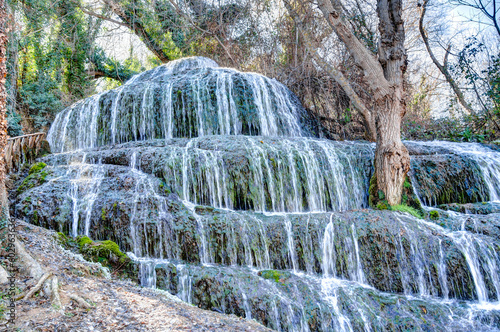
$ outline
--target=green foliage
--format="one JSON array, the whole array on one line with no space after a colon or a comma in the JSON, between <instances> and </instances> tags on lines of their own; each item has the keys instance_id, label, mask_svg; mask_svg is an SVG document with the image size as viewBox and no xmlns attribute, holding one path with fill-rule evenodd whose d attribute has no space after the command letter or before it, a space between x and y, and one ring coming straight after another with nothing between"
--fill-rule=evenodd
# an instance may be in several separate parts
<instances>
[{"instance_id":1,"label":"green foliage","mask_svg":"<svg viewBox=\"0 0 500 332\"><path fill-rule=\"evenodd\" d=\"M405 205L395 205L390 207L391 210L396 211L405 212L410 214L417 218L422 219L423 217L422 212L412 207Z\"/></svg>"},{"instance_id":2,"label":"green foliage","mask_svg":"<svg viewBox=\"0 0 500 332\"><path fill-rule=\"evenodd\" d=\"M46 164L42 162L39 162L34 164L30 167L29 174L37 173L39 172L47 166Z\"/></svg>"},{"instance_id":3,"label":"green foliage","mask_svg":"<svg viewBox=\"0 0 500 332\"><path fill-rule=\"evenodd\" d=\"M23 135L23 132L21 122L21 116L13 110L8 109L7 114L8 130L7 134L11 137L19 136Z\"/></svg>"},{"instance_id":4,"label":"green foliage","mask_svg":"<svg viewBox=\"0 0 500 332\"><path fill-rule=\"evenodd\" d=\"M492 103L492 107L491 112L496 119L500 119L500 54L492 56L490 65L486 70L488 82L490 89L486 92L487 96L491 99Z\"/></svg>"},{"instance_id":5,"label":"green foliage","mask_svg":"<svg viewBox=\"0 0 500 332\"><path fill-rule=\"evenodd\" d=\"M430 210L429 216L431 220L438 220L440 216L438 211L434 210L432 210L431 212Z\"/></svg>"},{"instance_id":6,"label":"green foliage","mask_svg":"<svg viewBox=\"0 0 500 332\"><path fill-rule=\"evenodd\" d=\"M389 205L387 201L379 201L376 206L376 209L379 210L387 210L389 209Z\"/></svg>"},{"instance_id":7,"label":"green foliage","mask_svg":"<svg viewBox=\"0 0 500 332\"><path fill-rule=\"evenodd\" d=\"M50 171L45 170L47 164L40 162L35 164L31 167L29 171L29 175L25 178L21 184L17 189L17 193L21 193L36 186L43 184L46 181L46 177L50 174Z\"/></svg>"},{"instance_id":8,"label":"green foliage","mask_svg":"<svg viewBox=\"0 0 500 332\"><path fill-rule=\"evenodd\" d=\"M290 273L288 272L273 270L264 270L258 272L258 275L265 279L266 279L272 280L278 283L284 283L284 281L290 277Z\"/></svg>"},{"instance_id":9,"label":"green foliage","mask_svg":"<svg viewBox=\"0 0 500 332\"><path fill-rule=\"evenodd\" d=\"M22 29L19 35L12 33L10 37L10 44L18 45L13 52L9 53L11 66L9 71L10 81L17 81L16 86L8 92L12 96L17 96L14 112L23 116L34 130L42 130L48 127L57 112L74 101L86 96L92 92L92 82L87 79L86 64L87 52L92 44L92 35L90 31L96 26L88 24L78 6L78 1L74 2L63 1L54 3L41 0L33 0L26 3L11 2L12 10L19 12L22 23ZM14 129L17 122L12 122Z\"/></svg>"},{"instance_id":10,"label":"green foliage","mask_svg":"<svg viewBox=\"0 0 500 332\"><path fill-rule=\"evenodd\" d=\"M19 95L21 102L20 107L22 107L24 113L30 116L35 129L41 129L49 126L56 113L61 110L64 105L61 101L62 94L55 81L41 79L33 82L25 81L19 88Z\"/></svg>"},{"instance_id":11,"label":"green foliage","mask_svg":"<svg viewBox=\"0 0 500 332\"><path fill-rule=\"evenodd\" d=\"M137 59L133 57L133 49L131 49L131 55L122 63L107 56L102 48L97 48L89 59L94 66L96 71L100 72L106 79L108 88L113 88L112 84L116 85L126 81L139 72L146 70Z\"/></svg>"}]
</instances>

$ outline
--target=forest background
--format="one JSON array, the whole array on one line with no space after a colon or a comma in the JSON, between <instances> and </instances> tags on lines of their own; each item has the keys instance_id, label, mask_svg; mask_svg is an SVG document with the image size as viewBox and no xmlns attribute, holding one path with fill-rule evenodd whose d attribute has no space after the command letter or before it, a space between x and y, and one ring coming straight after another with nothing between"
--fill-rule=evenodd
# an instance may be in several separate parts
<instances>
[{"instance_id":1,"label":"forest background","mask_svg":"<svg viewBox=\"0 0 500 332\"><path fill-rule=\"evenodd\" d=\"M8 134L12 136L48 130L57 112L79 100L101 91L117 87L137 73L185 56L208 56L223 66L256 72L274 78L288 86L299 98L305 107L322 122L332 139L369 139L361 113L331 74L333 67L349 80L351 86L367 107L371 107L372 93L362 79L363 73L338 37L321 17L321 13L313 2L298 18L279 0L55 0L8 0L9 26L7 57L7 94ZM441 139L457 141L492 141L500 138L500 33L497 3L493 0L406 0L403 9L406 34L405 44L408 54L408 66L405 78L406 92L406 113L403 119L402 139ZM378 20L375 1L348 0L343 3L343 14L357 38L376 56L379 47Z\"/></svg>"}]
</instances>

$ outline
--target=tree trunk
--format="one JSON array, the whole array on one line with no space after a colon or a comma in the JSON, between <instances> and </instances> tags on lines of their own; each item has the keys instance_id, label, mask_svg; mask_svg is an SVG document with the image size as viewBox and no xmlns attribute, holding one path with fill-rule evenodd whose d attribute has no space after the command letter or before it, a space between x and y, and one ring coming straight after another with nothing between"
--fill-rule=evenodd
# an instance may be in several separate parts
<instances>
[{"instance_id":1,"label":"tree trunk","mask_svg":"<svg viewBox=\"0 0 500 332\"><path fill-rule=\"evenodd\" d=\"M401 195L405 178L410 166L410 160L408 151L402 143L400 131L402 117L401 113L405 106L394 96L388 96L377 105L377 145L375 153L375 168L377 180L377 187L384 192L387 201L389 205L396 205L401 203Z\"/></svg>"},{"instance_id":2,"label":"tree trunk","mask_svg":"<svg viewBox=\"0 0 500 332\"><path fill-rule=\"evenodd\" d=\"M6 106L6 100L7 96L5 84L7 73L6 65L7 35L8 20L5 0L0 0L0 228L6 226L9 218L8 198L5 185L6 172L5 155L5 148L7 144L7 137L8 139L7 131Z\"/></svg>"},{"instance_id":3,"label":"tree trunk","mask_svg":"<svg viewBox=\"0 0 500 332\"><path fill-rule=\"evenodd\" d=\"M407 57L404 45L405 35L402 14L402 0L377 0L377 12L379 19L379 29L380 35L378 55L378 60L383 70L384 76L389 86L389 91L381 98L377 98L376 103L377 146L375 154L375 165L378 189L383 191L389 205L395 205L400 204L405 179L410 167L410 160L408 151L401 141L401 122L406 111L404 81L404 76L407 66Z\"/></svg>"}]
</instances>

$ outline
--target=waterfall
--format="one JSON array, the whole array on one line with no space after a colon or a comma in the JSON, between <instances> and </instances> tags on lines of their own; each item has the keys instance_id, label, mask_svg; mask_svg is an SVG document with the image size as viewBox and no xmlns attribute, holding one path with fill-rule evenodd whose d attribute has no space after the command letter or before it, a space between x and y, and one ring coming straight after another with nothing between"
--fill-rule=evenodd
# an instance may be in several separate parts
<instances>
[{"instance_id":1,"label":"waterfall","mask_svg":"<svg viewBox=\"0 0 500 332\"><path fill-rule=\"evenodd\" d=\"M459 143L439 141L432 141L430 142L405 142L410 147L415 148L420 151L423 150L425 154L430 155L441 156L445 155L462 157L471 162L469 171L474 172L473 168L477 168L480 172L473 178L457 179L460 181L466 196L471 195L472 202L485 201L500 202L500 152L478 143ZM413 172L413 177L416 193L426 205L436 205L437 197L424 193L414 171ZM439 170L436 168L436 175L439 175ZM438 191L439 187L432 191Z\"/></svg>"},{"instance_id":2,"label":"waterfall","mask_svg":"<svg viewBox=\"0 0 500 332\"><path fill-rule=\"evenodd\" d=\"M231 138L217 136L208 138L190 139L184 148L177 148L173 146L157 166L169 187L183 199L197 204L223 208L269 212L340 211L367 207L368 203L367 190L372 167L371 162L373 152L371 144L334 143L325 140L309 139L277 139L253 137L237 137Z\"/></svg>"},{"instance_id":3,"label":"waterfall","mask_svg":"<svg viewBox=\"0 0 500 332\"><path fill-rule=\"evenodd\" d=\"M433 330L438 326L446 330L499 330L500 268L498 214L468 215L438 209L441 217L435 223L394 211L376 211L368 208L368 185L373 172L374 144L365 142L335 142L320 138L319 128L290 91L281 83L263 76L220 67L210 59L196 57L172 62L135 76L122 86L78 102L57 115L48 136L54 154L43 158L50 172L47 183L38 183L19 196L16 209L26 216L37 214L37 222L48 227L62 229L74 236L86 235L96 240L113 239L137 264L139 281L143 287L163 289L196 306L256 320L279 331L326 331ZM500 200L500 153L484 145L441 142L406 142L412 158L411 180L415 191L425 205L466 204Z\"/></svg>"},{"instance_id":4,"label":"waterfall","mask_svg":"<svg viewBox=\"0 0 500 332\"><path fill-rule=\"evenodd\" d=\"M138 140L179 137L195 137L209 135L318 136L317 126L311 121L295 95L283 85L275 80L253 73L244 73L231 69L218 67L212 60L200 58L190 58L179 62L167 64L136 76L120 87L94 96L71 106L58 114L48 134L48 138L53 151L60 152Z\"/></svg>"},{"instance_id":5,"label":"waterfall","mask_svg":"<svg viewBox=\"0 0 500 332\"><path fill-rule=\"evenodd\" d=\"M76 170L73 168L68 168L65 175L66 177L73 177L68 191L67 196L72 200L72 221L71 234L75 237L79 235L89 236L91 221L91 217L94 204L99 194L101 181L103 180L105 176L103 167L98 165L98 166L86 164L86 155L84 154L81 162L76 164ZM80 223L80 219L84 220L83 229L82 231ZM83 211L83 218L79 215ZM77 173L73 176L72 172Z\"/></svg>"}]
</instances>

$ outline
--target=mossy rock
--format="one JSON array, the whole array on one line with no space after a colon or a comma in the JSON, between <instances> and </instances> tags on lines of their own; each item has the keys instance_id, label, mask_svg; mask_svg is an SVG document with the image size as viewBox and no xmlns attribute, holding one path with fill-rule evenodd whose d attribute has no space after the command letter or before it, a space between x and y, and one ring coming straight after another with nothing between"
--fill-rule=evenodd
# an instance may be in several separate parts
<instances>
[{"instance_id":1,"label":"mossy rock","mask_svg":"<svg viewBox=\"0 0 500 332\"><path fill-rule=\"evenodd\" d=\"M33 164L30 169L29 172L30 175L36 173L40 172L43 169L47 166L46 164L42 162L38 162L38 163Z\"/></svg>"},{"instance_id":2,"label":"mossy rock","mask_svg":"<svg viewBox=\"0 0 500 332\"><path fill-rule=\"evenodd\" d=\"M89 238L85 236L78 238L79 247L81 252L91 260L97 262L105 263L109 265L113 265L113 263L117 263L122 258L127 256L119 250L119 246L114 242L110 240L100 241L93 241Z\"/></svg>"},{"instance_id":3,"label":"mossy rock","mask_svg":"<svg viewBox=\"0 0 500 332\"><path fill-rule=\"evenodd\" d=\"M399 205L391 206L391 210L396 211L405 212L410 214L417 218L422 219L423 217L423 216L422 212L412 207L405 205L401 205L403 204Z\"/></svg>"},{"instance_id":4,"label":"mossy rock","mask_svg":"<svg viewBox=\"0 0 500 332\"><path fill-rule=\"evenodd\" d=\"M28 173L29 175L25 178L21 184L17 189L18 194L22 194L21 193L36 186L38 186L46 182L46 178L50 173L50 171L46 170L46 164L42 162L39 162L32 165Z\"/></svg>"},{"instance_id":5,"label":"mossy rock","mask_svg":"<svg viewBox=\"0 0 500 332\"><path fill-rule=\"evenodd\" d=\"M77 242L80 249L82 249L88 244L92 244L93 242L89 237L85 236L79 236L81 237L77 237Z\"/></svg>"},{"instance_id":6,"label":"mossy rock","mask_svg":"<svg viewBox=\"0 0 500 332\"><path fill-rule=\"evenodd\" d=\"M291 275L289 272L273 270L264 270L258 272L258 275L265 279L273 280L278 283L284 283Z\"/></svg>"},{"instance_id":7,"label":"mossy rock","mask_svg":"<svg viewBox=\"0 0 500 332\"><path fill-rule=\"evenodd\" d=\"M82 254L85 259L89 261L99 263L111 269L121 277L133 279L137 278L136 264L126 255L120 250L118 244L110 240L98 241L92 241L88 236L80 236L73 238L59 231L55 236L56 239L63 248Z\"/></svg>"},{"instance_id":8,"label":"mossy rock","mask_svg":"<svg viewBox=\"0 0 500 332\"><path fill-rule=\"evenodd\" d=\"M434 210L432 210L431 212L430 210L429 216L431 220L438 220L440 217L440 215L438 211Z\"/></svg>"}]
</instances>

